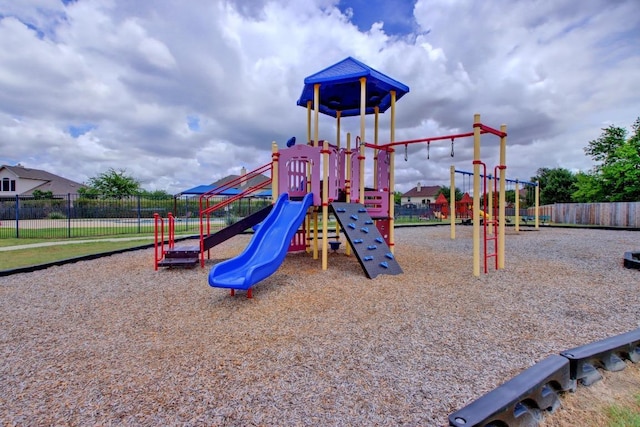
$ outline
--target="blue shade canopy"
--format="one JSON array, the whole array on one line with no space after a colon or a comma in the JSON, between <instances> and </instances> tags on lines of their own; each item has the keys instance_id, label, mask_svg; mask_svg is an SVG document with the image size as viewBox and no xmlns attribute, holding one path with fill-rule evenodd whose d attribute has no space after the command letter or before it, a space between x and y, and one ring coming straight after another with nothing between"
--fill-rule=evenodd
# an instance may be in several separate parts
<instances>
[{"instance_id":1,"label":"blue shade canopy","mask_svg":"<svg viewBox=\"0 0 640 427\"><path fill-rule=\"evenodd\" d=\"M352 58L349 57L319 72L305 78L303 91L296 105L307 107L307 102L311 101L313 107L314 91L314 85L320 83L319 106L320 112L333 117L337 117L337 111L341 111L341 117L360 115L360 101L361 97L360 78L366 76L366 114L374 114L374 107L378 106L380 114L384 112L391 106L391 91L396 91L396 101L409 92L409 87Z\"/></svg>"},{"instance_id":2,"label":"blue shade canopy","mask_svg":"<svg viewBox=\"0 0 640 427\"><path fill-rule=\"evenodd\" d=\"M200 195L216 189L218 187L211 185L200 185L181 192L180 195ZM239 194L241 192L238 190L233 188L226 189L218 195L223 196L231 196Z\"/></svg>"},{"instance_id":3,"label":"blue shade canopy","mask_svg":"<svg viewBox=\"0 0 640 427\"><path fill-rule=\"evenodd\" d=\"M219 187L211 185L200 185L181 192L180 195L202 195ZM246 197L252 197L267 198L271 197L272 193L270 189L266 189L259 192L250 194L250 195ZM221 196L234 196L240 194L241 190L233 188L228 188L218 194Z\"/></svg>"}]
</instances>

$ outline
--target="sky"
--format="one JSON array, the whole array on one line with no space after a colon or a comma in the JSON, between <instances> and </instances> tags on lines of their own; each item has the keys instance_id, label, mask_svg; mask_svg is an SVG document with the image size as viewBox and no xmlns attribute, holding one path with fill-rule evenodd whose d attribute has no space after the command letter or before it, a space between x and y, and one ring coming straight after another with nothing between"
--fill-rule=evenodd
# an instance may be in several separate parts
<instances>
[{"instance_id":1,"label":"sky","mask_svg":"<svg viewBox=\"0 0 640 427\"><path fill-rule=\"evenodd\" d=\"M583 149L611 124L629 129L640 113L640 6L637 0L582 0L577 8L575 0L347 0L190 0L188 4L167 0L143 1L117 0L0 0L0 163L41 169L82 183L112 168L138 179L144 189L175 193L269 163L272 140L284 147L289 137L306 140L306 109L296 105L306 77L350 56L409 86L411 91L397 102L396 141L472 131L473 113L479 113L484 124L496 128L507 124L507 178L529 180L541 168L566 168L574 172L590 170L594 165ZM417 185L449 185L449 167L472 171L473 140L456 140L452 158L450 142L435 143L412 145L396 155L396 190L405 191ZM499 162L498 138L484 135L480 155L491 170ZM335 140L335 119L320 117L320 139ZM359 133L359 117L342 119L342 132ZM389 141L389 113L380 117L380 143ZM367 141L373 133L373 116L367 116Z\"/></svg>"}]
</instances>

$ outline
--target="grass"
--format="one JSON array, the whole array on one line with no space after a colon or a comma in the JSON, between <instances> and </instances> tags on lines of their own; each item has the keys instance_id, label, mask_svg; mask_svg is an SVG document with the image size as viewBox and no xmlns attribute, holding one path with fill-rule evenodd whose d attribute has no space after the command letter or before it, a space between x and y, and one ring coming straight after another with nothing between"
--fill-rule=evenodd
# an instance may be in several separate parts
<instances>
[{"instance_id":1,"label":"grass","mask_svg":"<svg viewBox=\"0 0 640 427\"><path fill-rule=\"evenodd\" d=\"M71 243L33 248L21 249L0 252L0 270L5 270L49 263L77 257L107 252L135 247L145 245L151 243L151 240L123 240L119 241L110 241L83 243ZM30 240L26 242L23 239L22 244L29 243L36 243ZM150 260L150 265L152 265L153 260Z\"/></svg>"},{"instance_id":2,"label":"grass","mask_svg":"<svg viewBox=\"0 0 640 427\"><path fill-rule=\"evenodd\" d=\"M70 229L66 227L54 227L27 229L23 228L19 231L20 239L49 239L88 238L113 237L137 235L153 235L155 226L146 224L140 226L132 225L113 227L96 226L94 227L74 227ZM176 233L199 233L199 224L191 224L187 226L183 224L176 224ZM0 240L15 238L15 229L3 228L0 231ZM165 223L165 234L168 227Z\"/></svg>"},{"instance_id":3,"label":"grass","mask_svg":"<svg viewBox=\"0 0 640 427\"><path fill-rule=\"evenodd\" d=\"M634 396L635 402L627 405L620 405L618 404L607 407L605 411L608 419L608 427L640 427L640 392Z\"/></svg>"},{"instance_id":4,"label":"grass","mask_svg":"<svg viewBox=\"0 0 640 427\"><path fill-rule=\"evenodd\" d=\"M0 247L28 245L40 243L61 243L58 245L20 249L0 252L0 270L6 270L54 262L76 257L129 248L145 245L152 242L153 232L153 226L142 227L143 233L138 233L139 227L132 227L118 228L118 234L104 235L105 229L97 226L94 230L89 227L81 229L82 235L78 237L67 238L68 232L67 228L59 229L33 229L21 230L21 238L7 237L0 238ZM417 216L411 217L400 217L394 222L398 225L408 225L412 224L427 225L438 225L447 224L448 220L419 220ZM199 226L192 227L176 226L176 237L199 234ZM71 229L72 236L80 232L80 229ZM335 228L335 221L329 221L329 228ZM122 241L109 241L120 237ZM88 239L95 240L90 243L83 242Z\"/></svg>"}]
</instances>

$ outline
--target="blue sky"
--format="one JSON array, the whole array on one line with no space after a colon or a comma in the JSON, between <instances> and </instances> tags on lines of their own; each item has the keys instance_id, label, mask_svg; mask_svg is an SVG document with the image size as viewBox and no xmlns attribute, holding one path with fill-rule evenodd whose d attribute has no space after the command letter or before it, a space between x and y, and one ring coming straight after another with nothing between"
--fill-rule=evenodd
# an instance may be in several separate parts
<instances>
[{"instance_id":1,"label":"blue sky","mask_svg":"<svg viewBox=\"0 0 640 427\"><path fill-rule=\"evenodd\" d=\"M351 8L351 22L357 26L360 31L367 32L375 22L384 22L383 28L386 34L397 36L403 36L412 33L416 28L416 23L413 14L413 9L415 4L415 0L341 0L339 3L339 10L348 15Z\"/></svg>"},{"instance_id":2,"label":"blue sky","mask_svg":"<svg viewBox=\"0 0 640 427\"><path fill-rule=\"evenodd\" d=\"M527 181L542 167L564 167L573 171L588 170L594 165L583 148L611 124L628 128L640 114L640 19L636 0L584 0L577 9L573 0L535 1L416 0L412 1L312 0L191 0L187 9L178 2L134 2L126 0L0 0L0 162L39 168L82 183L111 168L125 170L149 189L176 192L269 162L272 140L283 146L293 135L301 142L306 136L306 112L296 105L305 77L351 56L411 87L411 91L398 102L396 139L411 139L469 131L475 112L490 126L508 125L507 177ZM448 144L431 144L428 160L426 146L410 146L407 161L399 155L396 177L397 189L403 192L416 185L448 185L449 167L471 170L472 150L470 141L458 141L452 160ZM496 140L483 140L482 157L489 166L497 164ZM335 139L335 122L321 117L321 138ZM359 131L358 119L344 119L342 133ZM388 115L381 116L381 141L388 137ZM367 117L367 135L372 135L373 118Z\"/></svg>"}]
</instances>

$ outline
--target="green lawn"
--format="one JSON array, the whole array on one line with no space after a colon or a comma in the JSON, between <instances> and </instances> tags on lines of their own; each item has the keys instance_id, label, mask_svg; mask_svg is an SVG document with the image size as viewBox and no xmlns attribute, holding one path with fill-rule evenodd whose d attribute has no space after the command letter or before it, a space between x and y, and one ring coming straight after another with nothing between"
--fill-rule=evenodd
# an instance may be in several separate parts
<instances>
[{"instance_id":1,"label":"green lawn","mask_svg":"<svg viewBox=\"0 0 640 427\"><path fill-rule=\"evenodd\" d=\"M640 427L640 393L634 396L635 400L635 404L625 405L612 405L606 409L606 413L608 420L608 427Z\"/></svg>"},{"instance_id":2,"label":"green lawn","mask_svg":"<svg viewBox=\"0 0 640 427\"><path fill-rule=\"evenodd\" d=\"M142 240L125 240L112 242L110 241L85 243L71 243L33 248L21 249L0 252L0 270L5 270L49 263L77 257L101 253L147 245L153 242L152 238ZM20 244L26 244L37 243L32 240L21 240ZM2 239L2 245L6 247L4 240L7 239ZM150 265L153 265L153 260L150 258Z\"/></svg>"}]
</instances>

